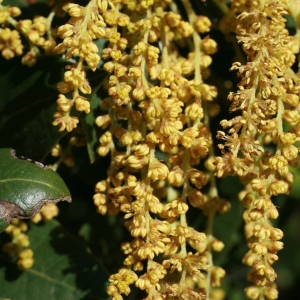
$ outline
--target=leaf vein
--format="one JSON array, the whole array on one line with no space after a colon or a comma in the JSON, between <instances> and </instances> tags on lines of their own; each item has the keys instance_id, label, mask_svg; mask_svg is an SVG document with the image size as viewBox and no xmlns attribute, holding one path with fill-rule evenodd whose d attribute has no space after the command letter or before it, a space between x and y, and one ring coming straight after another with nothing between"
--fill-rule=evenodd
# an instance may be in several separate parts
<instances>
[{"instance_id":1,"label":"leaf vein","mask_svg":"<svg viewBox=\"0 0 300 300\"><path fill-rule=\"evenodd\" d=\"M43 273L31 268L26 271L42 278L46 280L54 283L60 286L61 286L65 287L74 291L78 291L78 289L77 288L62 281L60 281L50 277L47 275Z\"/></svg>"},{"instance_id":2,"label":"leaf vein","mask_svg":"<svg viewBox=\"0 0 300 300\"><path fill-rule=\"evenodd\" d=\"M30 179L29 181L29 179L19 178L14 178L12 179L4 179L0 180L0 184L1 183L12 181L23 181L33 183L37 183L39 184L48 186L50 188L54 189L60 193L60 190L54 186L44 182Z\"/></svg>"}]
</instances>

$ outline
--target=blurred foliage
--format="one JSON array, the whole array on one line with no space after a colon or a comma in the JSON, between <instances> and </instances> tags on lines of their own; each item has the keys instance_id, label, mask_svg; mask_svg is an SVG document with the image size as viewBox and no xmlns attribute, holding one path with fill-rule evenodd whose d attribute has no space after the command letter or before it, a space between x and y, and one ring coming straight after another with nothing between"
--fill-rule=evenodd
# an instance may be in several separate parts
<instances>
[{"instance_id":1,"label":"blurred foliage","mask_svg":"<svg viewBox=\"0 0 300 300\"><path fill-rule=\"evenodd\" d=\"M85 245L76 238L62 228L56 220L50 220L41 226L32 224L29 233L29 238L31 242L31 247L34 252L35 262L34 266L25 272L18 270L15 264L13 264L1 255L0 266L1 296L17 300L32 299L69 299L104 299L105 295L105 283L107 274L103 270L102 266L87 251Z\"/></svg>"},{"instance_id":2,"label":"blurred foliage","mask_svg":"<svg viewBox=\"0 0 300 300\"><path fill-rule=\"evenodd\" d=\"M96 156L95 151L97 140L100 134L94 126L94 120L99 111L99 103L103 96L102 82L106 75L99 69L94 73L89 74L93 90L91 97L91 114L79 116L84 137L87 142L87 147L72 148L76 164L72 167L61 166L58 171L65 181L72 195L73 204L59 203L60 213L57 221L52 220L39 225L30 224L28 233L35 260L33 268L22 272L1 253L0 258L0 297L17 300L30 299L35 300L44 298L51 299L106 299L105 290L108 276L118 270L122 265L123 258L120 251L120 244L125 241L129 241L130 237L123 225L122 216L110 217L97 214L92 199L95 183L106 177L106 172L111 157L101 158ZM18 154L49 164L55 163L55 159L49 155L50 149L59 141L65 145L73 133L60 132L51 124L56 105L57 92L56 85L62 78L65 61L55 57L42 57L32 69L22 66L19 59L8 61L0 58L0 147L10 147L16 149ZM236 177L228 177L218 181L221 196L229 200L232 206L229 213L216 216L214 224L214 235L225 243L225 249L213 258L228 271L223 286L227 294L227 299L234 300L246 299L242 290L246 287L247 267L240 262L247 249L243 234L243 209L237 198L237 194L243 188ZM274 266L278 274L279 299L300 299L300 256L298 256L300 249L300 169L295 168L295 182L290 196L281 196L275 199L280 215L276 225L284 231L284 249L278 253L280 258ZM219 51L214 57L209 80L218 88L219 93L218 100L221 106L221 113L212 122L212 132L215 137L220 120L229 117L227 96L230 90L235 89L237 81L236 74L228 71L233 61L245 59L232 34L224 37L215 26L210 36L217 41ZM45 15L47 8L44 0L11 0L8 4L21 6L22 16ZM194 0L194 5L197 13L208 13L216 25L222 15L212 0L204 4ZM188 218L192 221L190 225L201 231L206 227L206 218L193 208L188 213ZM143 294L133 291L127 299L141 299ZM0 240L2 244L8 239L7 235L1 234Z\"/></svg>"}]
</instances>

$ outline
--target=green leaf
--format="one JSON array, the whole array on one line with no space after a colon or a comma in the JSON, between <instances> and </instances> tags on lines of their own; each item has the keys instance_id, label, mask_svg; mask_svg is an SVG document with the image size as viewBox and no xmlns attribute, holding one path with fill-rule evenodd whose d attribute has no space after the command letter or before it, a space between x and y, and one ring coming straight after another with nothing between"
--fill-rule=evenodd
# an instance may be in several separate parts
<instances>
[{"instance_id":1,"label":"green leaf","mask_svg":"<svg viewBox=\"0 0 300 300\"><path fill-rule=\"evenodd\" d=\"M54 145L63 137L67 134L67 131L59 132L57 127L52 125L53 115L57 108L56 100L59 93L56 87L57 83L62 80L65 65L67 64L64 60L53 57L44 57L38 61L34 67L30 68L22 65L17 59L6 62L0 61L0 89L1 93L0 98L0 147L7 147L16 149L22 155L42 162L46 156Z\"/></svg>"},{"instance_id":2,"label":"green leaf","mask_svg":"<svg viewBox=\"0 0 300 300\"><path fill-rule=\"evenodd\" d=\"M5 6L9 5L12 6L17 6L21 8L30 7L28 6L33 6L35 4L45 4L46 2L46 0L4 0L2 4Z\"/></svg>"},{"instance_id":3,"label":"green leaf","mask_svg":"<svg viewBox=\"0 0 300 300\"><path fill-rule=\"evenodd\" d=\"M6 229L9 225L8 221L7 223L5 219L1 218L0 221L0 233ZM2 214L1 210L0 213L1 214Z\"/></svg>"},{"instance_id":4,"label":"green leaf","mask_svg":"<svg viewBox=\"0 0 300 300\"><path fill-rule=\"evenodd\" d=\"M126 229L118 225L122 223L122 216L102 216L98 213L95 213L87 222L83 224L79 231L79 236L89 247L94 255L103 261L106 269L112 273L116 272L122 264L124 257L120 253L120 246L122 242L126 239ZM101 230L99 233L99 228L105 228L105 230Z\"/></svg>"},{"instance_id":5,"label":"green leaf","mask_svg":"<svg viewBox=\"0 0 300 300\"><path fill-rule=\"evenodd\" d=\"M290 167L290 171L294 174L294 180L292 184L292 188L290 194L289 192L289 196L295 199L300 199L300 168L298 167L294 168Z\"/></svg>"},{"instance_id":6,"label":"green leaf","mask_svg":"<svg viewBox=\"0 0 300 300\"><path fill-rule=\"evenodd\" d=\"M94 42L96 45L98 49L98 53L101 58L103 50L108 44L108 40L105 39L105 38L102 38L94 40ZM103 65L105 62L105 60L101 59L98 65L97 64L97 69L101 69Z\"/></svg>"},{"instance_id":7,"label":"green leaf","mask_svg":"<svg viewBox=\"0 0 300 300\"><path fill-rule=\"evenodd\" d=\"M102 99L97 95L97 93L107 75L107 72L100 70L96 70L92 77L89 79L92 86L95 86L90 97L90 103L91 109L90 113L86 114L80 114L80 120L86 137L87 143L87 148L91 164L94 163L96 159L96 150L98 139L97 133L99 129L95 124L95 120L97 116L99 116L101 111L99 106Z\"/></svg>"},{"instance_id":8,"label":"green leaf","mask_svg":"<svg viewBox=\"0 0 300 300\"><path fill-rule=\"evenodd\" d=\"M243 187L240 183L238 177L227 177L220 179L219 190L223 197L231 203L231 207L229 211L223 214L217 214L214 221L214 236L219 239L225 244L225 248L219 253L214 253L215 261L216 265L222 265L228 262L229 253L230 253L235 245L240 242L240 238L239 234L238 229L243 223L242 215L243 209L240 203L237 198L238 193L242 190ZM242 236L243 244L245 239Z\"/></svg>"},{"instance_id":9,"label":"green leaf","mask_svg":"<svg viewBox=\"0 0 300 300\"><path fill-rule=\"evenodd\" d=\"M58 221L54 220L50 220L41 225L37 225L31 224L28 233L29 238L34 255L34 263L33 267L24 271L18 271L16 264L11 263L6 257L0 256L0 276L1 296L10 298L14 300L34 299L39 299L56 300L60 299L73 300L103 300L108 298L105 294L107 275L99 264L88 252L84 244L61 227Z\"/></svg>"},{"instance_id":10,"label":"green leaf","mask_svg":"<svg viewBox=\"0 0 300 300\"><path fill-rule=\"evenodd\" d=\"M45 203L56 203L62 200L71 202L70 192L61 178L56 172L48 168L37 162L23 158L17 158L15 155L15 150L5 148L0 150L0 200L0 229L4 230L3 226L7 227L12 218L31 218L40 210ZM7 226L5 226L4 220L5 221Z\"/></svg>"}]
</instances>

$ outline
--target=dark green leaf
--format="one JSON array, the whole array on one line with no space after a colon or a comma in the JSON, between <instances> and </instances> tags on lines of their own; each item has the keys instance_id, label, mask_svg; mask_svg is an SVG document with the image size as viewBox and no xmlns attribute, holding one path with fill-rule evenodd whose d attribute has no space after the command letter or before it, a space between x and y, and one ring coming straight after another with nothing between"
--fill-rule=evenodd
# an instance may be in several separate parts
<instances>
[{"instance_id":1,"label":"dark green leaf","mask_svg":"<svg viewBox=\"0 0 300 300\"><path fill-rule=\"evenodd\" d=\"M46 2L46 0L4 0L2 4L5 6L8 5L13 6L17 6L21 8L27 7L31 5L38 4L45 4Z\"/></svg>"},{"instance_id":2,"label":"dark green leaf","mask_svg":"<svg viewBox=\"0 0 300 300\"><path fill-rule=\"evenodd\" d=\"M300 199L300 168L298 167L294 168L290 168L290 171L295 175L294 180L292 184L292 188L290 193L289 196L295 199Z\"/></svg>"},{"instance_id":3,"label":"dark green leaf","mask_svg":"<svg viewBox=\"0 0 300 300\"><path fill-rule=\"evenodd\" d=\"M215 261L217 265L223 265L228 259L228 255L234 246L240 240L238 229L243 222L242 217L243 208L237 198L238 193L242 190L243 186L239 183L239 179L236 177L226 177L221 180L219 188L221 195L227 200L231 203L231 207L229 211L223 214L216 215L214 222L214 236L219 239L225 244L225 248L223 249L221 253L216 253L214 254L216 261ZM223 229L226 228L226 230ZM241 238L244 239L244 237Z\"/></svg>"},{"instance_id":4,"label":"dark green leaf","mask_svg":"<svg viewBox=\"0 0 300 300\"><path fill-rule=\"evenodd\" d=\"M46 203L56 203L62 200L71 202L70 192L61 178L57 173L39 163L26 159L20 159L15 156L15 150L5 148L0 150L0 220L2 219L0 226L4 227L3 219L9 225L11 218L30 218L36 214L42 207Z\"/></svg>"},{"instance_id":5,"label":"dark green leaf","mask_svg":"<svg viewBox=\"0 0 300 300\"><path fill-rule=\"evenodd\" d=\"M61 59L50 57L39 60L37 65L31 68L21 65L20 61L16 60L0 63L0 89L1 93L0 98L0 147L7 147L16 149L18 153L36 160L42 161L52 148L62 137L66 135L66 132L58 132L58 128L52 125L53 115L57 106L56 101L58 94L56 87L57 83L61 80L66 62Z\"/></svg>"},{"instance_id":6,"label":"dark green leaf","mask_svg":"<svg viewBox=\"0 0 300 300\"><path fill-rule=\"evenodd\" d=\"M105 47L107 46L108 42L106 39L102 38L98 39L93 41L96 45L98 49L98 53L100 57L102 56L102 52ZM102 68L102 67L105 62L105 60L101 59L98 65L97 66L98 69Z\"/></svg>"},{"instance_id":7,"label":"dark green leaf","mask_svg":"<svg viewBox=\"0 0 300 300\"><path fill-rule=\"evenodd\" d=\"M8 226L9 225L7 221L6 223L6 220L2 218L0 220L0 232L4 231ZM0 210L0 215L2 215L2 213Z\"/></svg>"},{"instance_id":8,"label":"dark green leaf","mask_svg":"<svg viewBox=\"0 0 300 300\"><path fill-rule=\"evenodd\" d=\"M112 273L116 272L122 264L124 257L120 255L120 246L122 242L126 239L126 229L119 226L121 222L121 216L102 216L98 214L100 213L95 213L87 222L83 224L79 231L79 235L89 247L96 256L101 260L104 258L103 263L106 269ZM104 228L106 229L99 232L99 228Z\"/></svg>"},{"instance_id":9,"label":"dark green leaf","mask_svg":"<svg viewBox=\"0 0 300 300\"><path fill-rule=\"evenodd\" d=\"M56 220L50 220L41 226L32 224L28 233L29 238L34 255L35 262L32 268L22 272L18 270L16 265L10 262L2 256L0 260L0 276L1 296L10 298L14 300L36 300L40 299L55 300L61 299L72 300L77 300L81 299L90 300L102 300L107 299L105 292L107 276L97 261L90 256L85 246L79 240L63 229Z\"/></svg>"},{"instance_id":10,"label":"dark green leaf","mask_svg":"<svg viewBox=\"0 0 300 300\"><path fill-rule=\"evenodd\" d=\"M100 110L99 106L102 99L97 95L97 93L103 82L103 81L107 74L104 70L96 70L93 76L90 80L92 86L95 86L92 93L90 97L90 102L91 110L89 114L80 114L80 120L84 131L86 136L87 144L87 148L91 164L94 163L96 159L96 148L98 141L97 131L100 129L95 125L95 121L96 117L100 115Z\"/></svg>"}]
</instances>

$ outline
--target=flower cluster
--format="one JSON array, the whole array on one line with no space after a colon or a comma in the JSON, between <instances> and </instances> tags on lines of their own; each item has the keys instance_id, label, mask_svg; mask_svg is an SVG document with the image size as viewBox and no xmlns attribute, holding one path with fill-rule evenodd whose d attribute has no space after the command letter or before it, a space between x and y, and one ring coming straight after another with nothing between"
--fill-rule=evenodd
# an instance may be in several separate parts
<instances>
[{"instance_id":1,"label":"flower cluster","mask_svg":"<svg viewBox=\"0 0 300 300\"><path fill-rule=\"evenodd\" d=\"M245 208L244 219L246 223L245 230L246 239L250 250L245 256L243 262L251 267L248 278L254 285L246 288L246 296L251 299L277 299L278 293L274 284L277 275L271 265L278 259L277 252L283 248L283 243L280 241L284 233L279 229L272 226L270 219L277 219L279 212L270 197L289 193L293 175L289 170L289 166L295 166L298 161L298 149L294 144L299 138L299 126L300 116L298 111L299 97L299 77L293 73L291 67L295 60L295 53L299 52L299 47L293 37L289 36L283 15L288 13L285 1L254 1L247 11L243 10L237 17L237 27L238 41L242 44L248 60L247 64L234 63L232 70L237 70L241 78L238 92L230 94L228 98L232 101L231 111L242 110L242 115L229 120L222 120L221 125L225 128L230 128L228 135L220 131L217 136L226 142L220 146L223 156L216 158L217 176L237 174L246 186L245 190L240 193L240 199ZM273 151L267 150L264 145L271 142L274 144ZM234 0L233 10L238 13L239 5ZM284 131L283 123L288 123L288 129Z\"/></svg>"},{"instance_id":2,"label":"flower cluster","mask_svg":"<svg viewBox=\"0 0 300 300\"><path fill-rule=\"evenodd\" d=\"M33 255L33 251L29 247L30 244L28 236L24 233L29 229L25 222L18 219L12 219L11 224L4 231L12 237L12 241L5 243L2 247L2 251L8 255L12 260L16 260L19 269L23 270L31 268L34 263Z\"/></svg>"},{"instance_id":3,"label":"flower cluster","mask_svg":"<svg viewBox=\"0 0 300 300\"><path fill-rule=\"evenodd\" d=\"M29 248L30 244L29 238L26 234L28 227L27 223L21 220L17 219L12 219L11 224L5 229L5 233L11 236L12 240L13 241L5 243L2 247L2 251L10 257L12 261L15 261L17 265L20 270L25 270L30 268L34 265L33 251ZM29 220L36 224L44 220L50 220L57 216L59 212L58 207L53 203L49 203L44 205L40 212L39 212Z\"/></svg>"},{"instance_id":4,"label":"flower cluster","mask_svg":"<svg viewBox=\"0 0 300 300\"><path fill-rule=\"evenodd\" d=\"M94 201L99 213L114 215L123 211L126 220L125 225L133 237L132 242L124 242L121 248L126 257L123 263L128 269L121 269L118 274L112 275L109 280L108 294L114 299L122 299L121 293L127 295L130 291L129 285L134 283L139 288L146 291L149 299L166 299L171 296L188 299L202 299L211 292L211 287L220 286L220 282L226 271L213 265L212 251L221 251L224 245L213 236L212 225L208 228L207 235L189 226L185 215L191 206L201 210L208 216L210 225L216 212L225 213L230 207L229 203L218 196L213 174L215 168L211 162L213 158L212 139L209 127L210 112L217 94L216 88L203 82L207 68L212 61L210 55L217 51L216 43L209 36L202 39L199 34L209 31L210 21L204 16L196 16L189 1L182 1L190 20L184 21L175 6L169 11L169 1L110 1L111 6L99 11L106 25L107 47L102 50L103 67L110 75L107 83L108 95L100 104L103 113L96 118L96 124L105 131L99 139L98 155L104 156L111 152L111 164L108 171L108 178L97 183ZM186 57L180 55L177 46L186 44L191 39L194 45ZM191 278L194 283L203 280L208 283L196 292L187 285L187 278ZM176 271L181 274L180 282L166 280L167 275ZM203 195L200 190L209 183L209 195ZM134 11L143 17L137 18L123 12ZM206 160L206 170L200 171L197 166ZM161 263L157 258L162 253L165 258ZM186 247L190 247L194 251L188 252ZM139 278L135 272L142 272ZM156 42L162 43L160 48Z\"/></svg>"},{"instance_id":5,"label":"flower cluster","mask_svg":"<svg viewBox=\"0 0 300 300\"><path fill-rule=\"evenodd\" d=\"M23 55L23 46L21 41L19 32L16 30L12 30L9 28L0 28L0 47L1 55L6 59L10 59L16 56ZM1 4L3 0L0 0L0 23L1 25L6 23L13 18L18 16L21 14L21 10L15 6L8 6L6 7Z\"/></svg>"},{"instance_id":6,"label":"flower cluster","mask_svg":"<svg viewBox=\"0 0 300 300\"><path fill-rule=\"evenodd\" d=\"M147 294L147 299L224 299L226 294L220 288L226 270L214 264L214 252L222 251L225 245L213 232L215 214L225 214L230 208L230 203L218 194L216 178L236 174L245 188L239 193L239 199L244 208L245 234L249 249L242 262L251 267L247 278L252 284L244 290L249 299L277 299L278 293L275 283L276 274L272 264L278 260L277 252L283 248L283 231L273 226L271 220L278 218L278 208L273 201L275 196L290 193L293 177L290 168L297 166L299 149L296 144L300 139L300 108L299 104L300 72L294 73L295 54L299 52L299 32L292 38L286 28L284 14L293 15L299 28L299 9L295 1L265 0L250 1L234 0L228 5L221 1L214 1L227 15L219 24L223 31L233 30L247 57L247 63L235 62L232 67L241 79L237 91L229 94L231 112L242 112L231 119L221 121L222 130L218 131L217 138L224 141L219 146L222 154L215 158L211 121L220 109L215 101L218 95L216 87L207 83L213 54L217 52L217 44L208 34L213 23L205 16L195 14L193 0L88 0L85 6L67 1L47 1L53 10L48 17L37 16L32 19L20 20L21 10L14 6L4 6L0 0L0 51L5 60L22 55L22 63L33 67L39 54L58 54L67 61L63 81L56 84L59 92L53 125L72 133L65 138L65 143L55 145L51 154L59 158L54 169L62 162L68 166L75 164L71 146L86 144L86 137L82 138L78 115L91 113L90 98L101 85L100 114L95 116L95 125L102 129L95 150L99 156L110 155L111 162L107 172L107 178L98 182L95 188L94 203L99 213L113 215L123 213L125 224L133 240L122 242L121 249L124 255L123 267L109 278L108 294L115 300L130 294L132 284ZM3 250L11 256L23 270L31 267L34 261L28 238L24 233L27 229L26 223L14 219L6 231L12 238L12 242L4 245ZM57 206L49 203L31 220L35 223L52 218L58 214ZM108 75L93 92L87 74L88 70L95 71L101 67ZM191 211L200 211L206 218L206 228L194 228L187 214ZM71 18L53 31L52 18L67 15Z\"/></svg>"},{"instance_id":7,"label":"flower cluster","mask_svg":"<svg viewBox=\"0 0 300 300\"><path fill-rule=\"evenodd\" d=\"M16 55L21 55L23 52L23 45L22 45L19 33L15 30L11 30L8 28L0 29L0 30L0 48L2 56L7 59L11 59L12 58Z\"/></svg>"},{"instance_id":8,"label":"flower cluster","mask_svg":"<svg viewBox=\"0 0 300 300\"><path fill-rule=\"evenodd\" d=\"M103 18L98 12L106 9L108 4L107 1L90 1L86 7L71 3L66 5L64 8L71 17L68 23L59 27L57 34L63 39L63 42L57 45L55 49L58 55L64 53L67 60L75 56L79 57L78 61L71 65L66 66L67 70L64 75L64 81L59 83L57 87L60 93L57 101L58 109L54 116L53 126L60 125L60 131L66 130L71 131L76 128L79 121L77 116L70 116L71 110L75 104L76 111L90 113L90 104L87 98L80 94L91 94L91 88L86 76L85 62L91 70L95 70L100 61L100 57L98 53L98 48L92 40L105 37L106 33L105 28L106 24ZM64 94L72 92L71 98L67 98Z\"/></svg>"},{"instance_id":9,"label":"flower cluster","mask_svg":"<svg viewBox=\"0 0 300 300\"><path fill-rule=\"evenodd\" d=\"M56 204L52 203L46 203L42 208L40 212L39 212L33 217L31 219L32 222L37 224L38 223L43 220L50 220L57 216L59 214L59 210Z\"/></svg>"},{"instance_id":10,"label":"flower cluster","mask_svg":"<svg viewBox=\"0 0 300 300\"><path fill-rule=\"evenodd\" d=\"M2 0L0 2L0 24L5 27L0 29L0 49L2 56L6 59L10 59L16 56L22 55L24 47L21 38L22 35L27 42L29 50L22 58L22 63L30 67L36 64L38 55L39 55L42 49L45 54L53 54L56 43L52 35L50 26L54 15L52 12L48 17L38 16L34 17L33 20L28 19L17 21L14 19L21 14L21 10L15 6L1 6ZM9 26L14 27L13 31Z\"/></svg>"}]
</instances>

